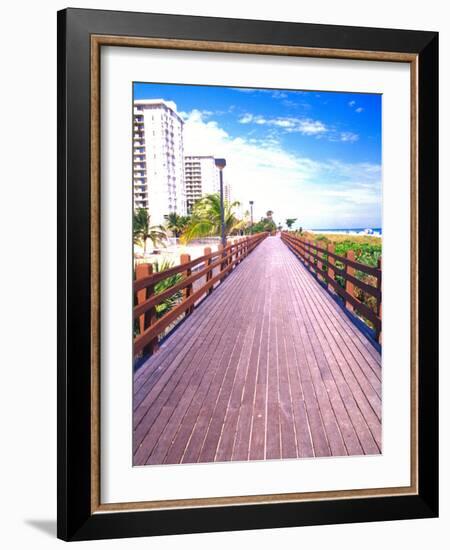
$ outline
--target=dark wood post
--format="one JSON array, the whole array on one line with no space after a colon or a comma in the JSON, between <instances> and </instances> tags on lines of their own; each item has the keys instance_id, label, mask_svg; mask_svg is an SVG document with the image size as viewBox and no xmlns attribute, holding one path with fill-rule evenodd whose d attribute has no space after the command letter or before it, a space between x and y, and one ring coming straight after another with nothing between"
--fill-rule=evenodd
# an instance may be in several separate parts
<instances>
[{"instance_id":1,"label":"dark wood post","mask_svg":"<svg viewBox=\"0 0 450 550\"><path fill-rule=\"evenodd\" d=\"M308 262L313 262L313 258L311 250L311 242L308 238L307 243L307 258ZM308 269L311 270L311 264L308 264Z\"/></svg>"},{"instance_id":2,"label":"dark wood post","mask_svg":"<svg viewBox=\"0 0 450 550\"><path fill-rule=\"evenodd\" d=\"M192 284L188 284L183 290L183 301L187 300L190 296L192 293ZM180 263L181 265L189 263L191 260L191 258L189 254L181 254L180 259ZM189 268L184 272L185 274L185 278L187 278L192 274L192 270ZM193 305L187 309L185 313L186 316L192 313L193 309L194 309Z\"/></svg>"},{"instance_id":3,"label":"dark wood post","mask_svg":"<svg viewBox=\"0 0 450 550\"><path fill-rule=\"evenodd\" d=\"M224 248L222 244L221 243L218 245L218 249L219 257L222 258L223 258L223 252ZM224 264L223 260L220 264L220 271L221 273L224 269ZM220 279L220 283L222 280L222 276Z\"/></svg>"},{"instance_id":4,"label":"dark wood post","mask_svg":"<svg viewBox=\"0 0 450 550\"><path fill-rule=\"evenodd\" d=\"M236 249L236 245L234 240L229 244L231 244L230 251L230 257L228 262L229 263L227 264L232 266L233 262L233 258L235 257ZM231 273L232 268L231 266L230 271Z\"/></svg>"},{"instance_id":5,"label":"dark wood post","mask_svg":"<svg viewBox=\"0 0 450 550\"><path fill-rule=\"evenodd\" d=\"M140 334L141 334L156 321L156 312L155 305L147 310L144 314L139 317L139 324ZM136 280L148 277L153 274L153 266L149 263L136 264ZM147 287L142 289L137 292L137 304L140 305L154 295L154 285L151 284ZM143 348L143 354L146 355L151 354L158 349L158 339L156 336L148 345Z\"/></svg>"},{"instance_id":6,"label":"dark wood post","mask_svg":"<svg viewBox=\"0 0 450 550\"><path fill-rule=\"evenodd\" d=\"M335 279L335 272L332 266L333 266L335 262L333 257L329 254L328 255L328 278L334 281ZM327 247L328 252L333 253L334 253L334 245L330 242ZM332 284L328 283L328 289L333 292L335 292L335 290Z\"/></svg>"},{"instance_id":7,"label":"dark wood post","mask_svg":"<svg viewBox=\"0 0 450 550\"><path fill-rule=\"evenodd\" d=\"M317 260L317 267L316 271L319 276L320 274L320 278L323 278L323 274L322 269L323 269L322 258L321 253L322 255L322 248L319 242L318 241L316 245L317 247L317 252L316 250Z\"/></svg>"},{"instance_id":8,"label":"dark wood post","mask_svg":"<svg viewBox=\"0 0 450 550\"><path fill-rule=\"evenodd\" d=\"M346 279L345 284L345 288L348 294L349 294L353 297L355 295L354 284ZM346 274L353 276L355 275L355 270L353 267L346 264L345 269ZM355 254L353 250L348 250L346 254L346 258L352 261L355 261ZM353 311L353 307L350 302L346 301L346 306L349 311Z\"/></svg>"},{"instance_id":9,"label":"dark wood post","mask_svg":"<svg viewBox=\"0 0 450 550\"><path fill-rule=\"evenodd\" d=\"M212 276L212 271L211 269L207 271L206 276L206 283L207 283L211 280ZM211 248L209 247L205 247L204 250L204 255L206 256L211 254ZM209 258L206 262L206 267L211 265L213 259ZM212 287L207 290L206 294L208 295L212 293L213 288Z\"/></svg>"},{"instance_id":10,"label":"dark wood post","mask_svg":"<svg viewBox=\"0 0 450 550\"><path fill-rule=\"evenodd\" d=\"M380 257L378 261L378 267L379 271L377 279L377 288L380 292L380 298L377 299L377 314L379 318L381 324L382 316L382 297L381 293L382 287L382 258ZM376 332L376 337L377 341L381 344L382 340L382 325Z\"/></svg>"}]
</instances>

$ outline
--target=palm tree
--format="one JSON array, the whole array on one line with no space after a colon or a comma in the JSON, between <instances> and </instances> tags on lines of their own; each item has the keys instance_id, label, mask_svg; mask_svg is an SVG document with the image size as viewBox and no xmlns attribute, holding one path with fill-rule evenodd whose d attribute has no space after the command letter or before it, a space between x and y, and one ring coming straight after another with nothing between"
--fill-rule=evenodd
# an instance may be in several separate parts
<instances>
[{"instance_id":1,"label":"palm tree","mask_svg":"<svg viewBox=\"0 0 450 550\"><path fill-rule=\"evenodd\" d=\"M187 216L178 215L178 214L174 212L170 213L166 216L166 227L173 233L176 238L180 237L181 234L187 226L189 222L189 217Z\"/></svg>"},{"instance_id":2,"label":"palm tree","mask_svg":"<svg viewBox=\"0 0 450 550\"><path fill-rule=\"evenodd\" d=\"M293 225L297 220L297 218L287 218L286 220L286 224L289 230L291 229Z\"/></svg>"},{"instance_id":3,"label":"palm tree","mask_svg":"<svg viewBox=\"0 0 450 550\"><path fill-rule=\"evenodd\" d=\"M160 225L151 226L150 217L147 210L143 208L138 208L133 215L133 244L143 245L144 251L144 255L147 251L147 241L150 240L155 248L158 244L163 244L167 237L164 227Z\"/></svg>"},{"instance_id":4,"label":"palm tree","mask_svg":"<svg viewBox=\"0 0 450 550\"><path fill-rule=\"evenodd\" d=\"M268 210L266 213L267 218L270 220L272 220L273 212L274 211Z\"/></svg>"},{"instance_id":5,"label":"palm tree","mask_svg":"<svg viewBox=\"0 0 450 550\"><path fill-rule=\"evenodd\" d=\"M208 194L195 203L189 223L182 236L182 240L186 242L199 237L221 235L221 216L220 195L218 194ZM245 221L238 219L235 213L235 208L241 204L237 201L232 202L224 201L224 214L225 234L228 235L235 231L245 227Z\"/></svg>"},{"instance_id":6,"label":"palm tree","mask_svg":"<svg viewBox=\"0 0 450 550\"><path fill-rule=\"evenodd\" d=\"M183 291L179 290L172 295L166 298L159 304L155 306L157 319L163 316L167 313L181 301ZM158 294L170 288L176 284L182 279L182 275L178 273L170 276L156 283L154 289L155 294ZM153 263L153 269L155 273L166 271L175 265L169 260L162 260L162 261Z\"/></svg>"}]
</instances>

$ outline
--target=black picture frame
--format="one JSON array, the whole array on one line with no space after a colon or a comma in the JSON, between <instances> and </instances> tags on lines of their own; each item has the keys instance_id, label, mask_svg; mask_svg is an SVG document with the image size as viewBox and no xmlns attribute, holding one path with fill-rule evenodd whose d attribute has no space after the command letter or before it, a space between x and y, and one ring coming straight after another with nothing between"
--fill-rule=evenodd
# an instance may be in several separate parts
<instances>
[{"instance_id":1,"label":"black picture frame","mask_svg":"<svg viewBox=\"0 0 450 550\"><path fill-rule=\"evenodd\" d=\"M77 9L68 9L58 12L58 533L58 537L65 540L80 540L267 528L436 517L438 513L438 155L438 33L430 32L184 16ZM418 366L418 489L417 494L360 498L322 499L312 501L216 506L94 513L92 509L92 485L96 482L92 464L91 432L92 428L91 403L92 390L91 285L91 39L92 35L102 35L272 45L351 51L406 53L417 56L418 101L417 106L418 143L417 147L418 191Z\"/></svg>"}]
</instances>

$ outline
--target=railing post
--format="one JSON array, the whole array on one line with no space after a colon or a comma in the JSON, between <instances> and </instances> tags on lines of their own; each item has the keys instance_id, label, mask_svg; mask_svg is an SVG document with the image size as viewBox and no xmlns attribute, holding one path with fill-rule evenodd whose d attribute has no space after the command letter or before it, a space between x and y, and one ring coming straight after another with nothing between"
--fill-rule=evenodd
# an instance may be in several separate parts
<instances>
[{"instance_id":1,"label":"railing post","mask_svg":"<svg viewBox=\"0 0 450 550\"><path fill-rule=\"evenodd\" d=\"M223 252L224 248L222 244L220 243L218 246L218 253L220 258L222 258L222 260L220 264L220 272L221 274L224 269ZM219 278L220 282L222 282L222 277Z\"/></svg>"},{"instance_id":2,"label":"railing post","mask_svg":"<svg viewBox=\"0 0 450 550\"><path fill-rule=\"evenodd\" d=\"M189 298L192 293L192 284L188 284L183 290L183 301L185 301ZM191 260L191 258L189 254L181 254L180 259L180 263L181 265L189 263ZM185 273L185 277L187 278L192 274L192 270L190 269L186 269ZM188 316L193 310L193 306L192 306L186 310L185 315Z\"/></svg>"},{"instance_id":3,"label":"railing post","mask_svg":"<svg viewBox=\"0 0 450 550\"><path fill-rule=\"evenodd\" d=\"M328 278L334 281L335 279L335 274L334 270L332 266L335 264L334 259L329 253L328 256ZM334 245L330 242L327 247L328 252L333 253L334 253ZM335 290L332 284L328 282L328 289L333 292L335 292Z\"/></svg>"},{"instance_id":4,"label":"railing post","mask_svg":"<svg viewBox=\"0 0 450 550\"><path fill-rule=\"evenodd\" d=\"M379 271L377 279L377 288L380 292L380 297L377 301L377 314L381 323L382 315L382 297L381 293L382 285L382 260L381 256L378 260L378 267ZM376 330L376 337L377 341L381 344L382 338L382 328Z\"/></svg>"},{"instance_id":5,"label":"railing post","mask_svg":"<svg viewBox=\"0 0 450 550\"><path fill-rule=\"evenodd\" d=\"M354 284L346 279L345 284L345 291L353 297L354 295ZM353 250L348 250L346 254L346 258L352 261L355 261L355 254ZM345 269L345 273L354 276L355 274L355 269L352 267L346 264ZM346 299L346 306L349 311L353 311L353 306Z\"/></svg>"},{"instance_id":6,"label":"railing post","mask_svg":"<svg viewBox=\"0 0 450 550\"><path fill-rule=\"evenodd\" d=\"M212 270L208 270L206 274L206 283L207 283L211 280L212 276ZM209 247L205 247L204 250L204 255L206 256L211 254L211 248ZM206 262L206 266L210 266L212 262L212 258L209 258ZM206 294L208 295L212 293L213 288L212 287L207 290Z\"/></svg>"},{"instance_id":7,"label":"railing post","mask_svg":"<svg viewBox=\"0 0 450 550\"><path fill-rule=\"evenodd\" d=\"M309 239L307 241L307 253L306 257L308 262L312 262L313 260L311 250L311 243ZM308 263L307 267L310 271L311 269L311 265L312 264Z\"/></svg>"},{"instance_id":8,"label":"railing post","mask_svg":"<svg viewBox=\"0 0 450 550\"><path fill-rule=\"evenodd\" d=\"M140 335L151 325L156 321L156 310L154 306L139 317L139 323ZM138 280L149 276L153 274L153 266L149 263L136 264L136 280ZM137 292L137 304L139 305L154 295L154 285L150 285L147 287L142 289ZM142 350L144 355L151 354L158 349L158 338L155 338Z\"/></svg>"},{"instance_id":9,"label":"railing post","mask_svg":"<svg viewBox=\"0 0 450 550\"><path fill-rule=\"evenodd\" d=\"M316 253L317 259L317 264L316 268L317 275L320 275L320 278L324 279L323 278L323 273L322 268L323 270L322 258L321 253L322 255L322 248L319 242L318 241L316 245L317 247Z\"/></svg>"}]
</instances>

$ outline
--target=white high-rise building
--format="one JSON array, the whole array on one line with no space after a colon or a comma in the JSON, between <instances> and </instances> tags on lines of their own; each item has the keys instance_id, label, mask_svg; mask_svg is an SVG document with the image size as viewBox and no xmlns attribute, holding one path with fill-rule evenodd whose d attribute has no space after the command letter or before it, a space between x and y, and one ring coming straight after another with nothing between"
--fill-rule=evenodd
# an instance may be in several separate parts
<instances>
[{"instance_id":1,"label":"white high-rise building","mask_svg":"<svg viewBox=\"0 0 450 550\"><path fill-rule=\"evenodd\" d=\"M203 196L205 195L219 192L219 171L215 164L215 160L213 156L186 155L185 158L185 179L186 197L187 211L191 212L193 204Z\"/></svg>"},{"instance_id":2,"label":"white high-rise building","mask_svg":"<svg viewBox=\"0 0 450 550\"><path fill-rule=\"evenodd\" d=\"M232 201L232 187L230 183L226 181L225 180L223 184L224 190L224 200L231 204Z\"/></svg>"},{"instance_id":3,"label":"white high-rise building","mask_svg":"<svg viewBox=\"0 0 450 550\"><path fill-rule=\"evenodd\" d=\"M146 208L151 218L151 225L163 224L165 220L164 216L173 212L182 215L186 215L186 198L184 176L183 147L183 120L176 111L176 106L172 101L158 100L134 100L133 166L134 208Z\"/></svg>"}]
</instances>

